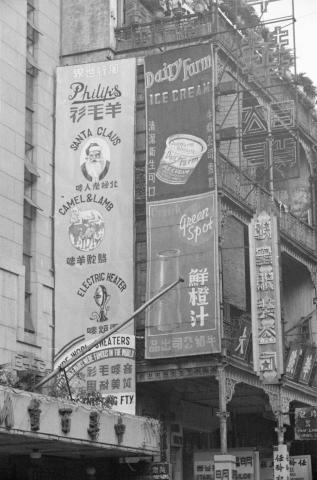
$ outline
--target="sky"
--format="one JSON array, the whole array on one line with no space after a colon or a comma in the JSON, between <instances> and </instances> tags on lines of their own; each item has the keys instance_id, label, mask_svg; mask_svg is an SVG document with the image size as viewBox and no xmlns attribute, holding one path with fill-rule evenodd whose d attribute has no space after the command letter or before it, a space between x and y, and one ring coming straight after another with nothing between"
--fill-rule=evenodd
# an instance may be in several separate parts
<instances>
[{"instance_id":1,"label":"sky","mask_svg":"<svg viewBox=\"0 0 317 480\"><path fill-rule=\"evenodd\" d=\"M296 20L295 25L296 50L297 68L297 73L306 73L317 87L317 0L294 0L294 11ZM262 19L264 20L292 15L292 0L277 0L269 3L267 13L263 15ZM293 48L293 41L291 36L290 47ZM271 25L270 30L276 25ZM292 31L292 26L287 27ZM281 23L281 25L287 25L287 23ZM259 12L258 7L255 8Z\"/></svg>"}]
</instances>

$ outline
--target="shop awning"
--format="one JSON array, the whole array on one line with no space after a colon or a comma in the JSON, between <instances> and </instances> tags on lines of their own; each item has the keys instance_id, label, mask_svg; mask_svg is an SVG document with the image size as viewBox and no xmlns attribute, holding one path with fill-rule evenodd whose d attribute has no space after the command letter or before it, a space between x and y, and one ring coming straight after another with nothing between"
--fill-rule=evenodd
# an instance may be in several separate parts
<instances>
[{"instance_id":1,"label":"shop awning","mask_svg":"<svg viewBox=\"0 0 317 480\"><path fill-rule=\"evenodd\" d=\"M0 455L12 454L29 455L32 451L37 450L44 455L51 455L67 457L78 457L83 454L92 457L100 457L151 456L159 454L159 422L153 419L120 413L110 410L102 410L89 406L53 398L45 395L36 394L0 386L0 407L2 414L0 418L3 422L0 426Z\"/></svg>"}]
</instances>

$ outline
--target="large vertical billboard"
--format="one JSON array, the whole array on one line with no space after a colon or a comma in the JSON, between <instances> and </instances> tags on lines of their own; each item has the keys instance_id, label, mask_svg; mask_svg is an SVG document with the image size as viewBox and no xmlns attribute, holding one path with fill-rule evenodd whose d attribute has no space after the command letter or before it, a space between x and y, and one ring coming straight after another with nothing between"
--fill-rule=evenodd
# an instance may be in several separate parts
<instances>
[{"instance_id":1,"label":"large vertical billboard","mask_svg":"<svg viewBox=\"0 0 317 480\"><path fill-rule=\"evenodd\" d=\"M172 50L145 58L145 73L147 132L146 196L147 200L147 251L148 255L147 284L147 298L152 297L181 276L185 281L159 299L146 313L146 358L176 357L220 352L220 344L218 278L217 207L215 173L215 165L213 81L213 53L210 45L199 45Z\"/></svg>"},{"instance_id":2,"label":"large vertical billboard","mask_svg":"<svg viewBox=\"0 0 317 480\"><path fill-rule=\"evenodd\" d=\"M115 61L62 67L57 69L55 194L55 253L56 365L68 359L86 345L124 321L133 310L133 293L134 143L135 105L135 58ZM94 349L69 371L70 381L80 379L80 389L87 392L96 391L105 396L111 394L120 409L133 413L135 401L134 390L134 375L135 371L133 325L129 326Z\"/></svg>"}]
</instances>

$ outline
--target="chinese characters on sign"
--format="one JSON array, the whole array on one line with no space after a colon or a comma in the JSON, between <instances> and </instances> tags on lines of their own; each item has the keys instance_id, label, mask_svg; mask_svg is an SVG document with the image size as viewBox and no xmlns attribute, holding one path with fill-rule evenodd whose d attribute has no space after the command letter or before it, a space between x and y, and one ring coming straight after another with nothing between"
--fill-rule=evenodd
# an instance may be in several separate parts
<instances>
[{"instance_id":1,"label":"chinese characters on sign","mask_svg":"<svg viewBox=\"0 0 317 480\"><path fill-rule=\"evenodd\" d=\"M317 407L305 407L301 408L295 408L295 438L299 440L317 440Z\"/></svg>"},{"instance_id":2,"label":"chinese characters on sign","mask_svg":"<svg viewBox=\"0 0 317 480\"><path fill-rule=\"evenodd\" d=\"M289 473L291 480L312 480L311 459L310 455L301 455L299 456L289 456ZM260 480L272 480L273 474L273 464L274 466L273 458L262 458L260 464Z\"/></svg>"},{"instance_id":3,"label":"chinese characters on sign","mask_svg":"<svg viewBox=\"0 0 317 480\"><path fill-rule=\"evenodd\" d=\"M303 358L302 364L299 376L299 381L300 383L309 384L311 377L317 354L316 348L311 346L307 346L304 353Z\"/></svg>"},{"instance_id":4,"label":"chinese characters on sign","mask_svg":"<svg viewBox=\"0 0 317 480\"><path fill-rule=\"evenodd\" d=\"M172 290L157 301L148 313L147 344L148 355L153 358L181 356L217 352L219 347L219 328L217 316L217 306L215 300L216 279L215 272L216 239L215 234L215 198L213 192L208 194L166 201L162 203L149 203L148 208L149 215L148 219L149 250L150 265L148 269L150 292L153 295L180 276L184 278L186 287Z\"/></svg>"},{"instance_id":5,"label":"chinese characters on sign","mask_svg":"<svg viewBox=\"0 0 317 480\"><path fill-rule=\"evenodd\" d=\"M273 474L274 480L290 480L290 469L289 454L287 449L287 445L279 445L273 449Z\"/></svg>"},{"instance_id":6,"label":"chinese characters on sign","mask_svg":"<svg viewBox=\"0 0 317 480\"><path fill-rule=\"evenodd\" d=\"M253 105L254 102L259 103L256 99L251 97L250 92L244 92L242 104L242 151L243 155L242 168L250 175L259 180L267 177L268 172L269 144L268 138L269 132L272 136L271 156L273 164L273 174L275 182L279 182L299 176L299 171L297 147L296 114L294 101L275 102L267 106L257 104Z\"/></svg>"},{"instance_id":7,"label":"chinese characters on sign","mask_svg":"<svg viewBox=\"0 0 317 480\"><path fill-rule=\"evenodd\" d=\"M145 58L145 73L147 128L147 156L146 179L148 253L147 257L149 261L147 284L147 294L149 298L180 277L184 278L184 285L176 288L157 301L146 313L146 358L175 357L220 352L220 336L218 306L217 247L217 208L215 192L213 89L213 53L210 45L200 45L165 52Z\"/></svg>"},{"instance_id":8,"label":"chinese characters on sign","mask_svg":"<svg viewBox=\"0 0 317 480\"><path fill-rule=\"evenodd\" d=\"M316 348L312 346L306 345L299 343L293 343L290 347L287 358L285 368L285 372L288 377L297 380L301 383L308 385L310 382L314 367L317 354Z\"/></svg>"},{"instance_id":9,"label":"chinese characters on sign","mask_svg":"<svg viewBox=\"0 0 317 480\"><path fill-rule=\"evenodd\" d=\"M283 372L283 351L282 346L279 277L277 230L277 221L273 215L263 212L253 218L249 227L251 285L253 356L254 369L266 383L276 383Z\"/></svg>"},{"instance_id":10,"label":"chinese characters on sign","mask_svg":"<svg viewBox=\"0 0 317 480\"><path fill-rule=\"evenodd\" d=\"M157 463L159 462L156 462L151 464L151 472L150 472L152 480L170 480L171 475L170 474L171 466L169 463L163 462Z\"/></svg>"},{"instance_id":11,"label":"chinese characters on sign","mask_svg":"<svg viewBox=\"0 0 317 480\"><path fill-rule=\"evenodd\" d=\"M285 374L290 378L295 378L297 371L297 367L303 353L303 345L297 343L293 343L290 348L287 358L285 368Z\"/></svg>"},{"instance_id":12,"label":"chinese characters on sign","mask_svg":"<svg viewBox=\"0 0 317 480\"><path fill-rule=\"evenodd\" d=\"M136 68L134 59L121 60L57 68L56 144L55 197L56 344L55 361L59 365L80 351L83 347L121 323L133 309L133 176L135 81ZM130 344L107 345L96 353L90 353L72 366L71 383L77 394L82 396L97 392L104 397L111 394L118 399L118 409L134 414L135 397L133 324L122 333L122 338ZM134 401L127 400L121 401L121 395L131 396Z\"/></svg>"}]
</instances>

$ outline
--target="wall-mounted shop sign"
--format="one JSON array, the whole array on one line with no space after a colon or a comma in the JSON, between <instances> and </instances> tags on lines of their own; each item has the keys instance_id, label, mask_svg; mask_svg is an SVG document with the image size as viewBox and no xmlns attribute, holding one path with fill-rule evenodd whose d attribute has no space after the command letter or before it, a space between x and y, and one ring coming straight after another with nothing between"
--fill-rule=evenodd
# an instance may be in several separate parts
<instances>
[{"instance_id":1,"label":"wall-mounted shop sign","mask_svg":"<svg viewBox=\"0 0 317 480\"><path fill-rule=\"evenodd\" d=\"M312 480L311 455L300 455L298 456L289 456L289 475L291 480ZM274 463L273 458L262 458L260 464L260 480L272 480L273 476L273 469Z\"/></svg>"},{"instance_id":2,"label":"wall-mounted shop sign","mask_svg":"<svg viewBox=\"0 0 317 480\"><path fill-rule=\"evenodd\" d=\"M259 452L254 450L242 449L229 449L228 454L235 456L236 462L235 469L236 467L236 480L259 480ZM214 480L215 476L214 455L219 455L219 452L211 451L198 451L194 453L194 464L195 480Z\"/></svg>"},{"instance_id":3,"label":"wall-mounted shop sign","mask_svg":"<svg viewBox=\"0 0 317 480\"><path fill-rule=\"evenodd\" d=\"M298 440L317 440L317 407L305 407L301 408L295 408L295 438Z\"/></svg>"},{"instance_id":4,"label":"wall-mounted shop sign","mask_svg":"<svg viewBox=\"0 0 317 480\"><path fill-rule=\"evenodd\" d=\"M297 380L301 383L308 385L310 383L313 373L315 365L317 355L317 351L316 347L310 345L306 345L298 342L294 342L290 347L287 357L285 365L285 373L287 377Z\"/></svg>"},{"instance_id":5,"label":"wall-mounted shop sign","mask_svg":"<svg viewBox=\"0 0 317 480\"><path fill-rule=\"evenodd\" d=\"M309 384L311 378L317 355L317 351L316 347L310 346L306 346L305 350L304 351L302 363L298 379L300 383L307 384L305 385Z\"/></svg>"},{"instance_id":6,"label":"wall-mounted shop sign","mask_svg":"<svg viewBox=\"0 0 317 480\"><path fill-rule=\"evenodd\" d=\"M252 323L253 357L254 371L267 383L276 383L283 372L283 354L280 297L280 285L279 264L277 219L273 214L263 211L252 218L249 228L250 262L251 284L251 303Z\"/></svg>"},{"instance_id":7,"label":"wall-mounted shop sign","mask_svg":"<svg viewBox=\"0 0 317 480\"><path fill-rule=\"evenodd\" d=\"M273 447L273 476L274 480L290 480L289 457L287 445L282 444L277 446Z\"/></svg>"},{"instance_id":8,"label":"wall-mounted shop sign","mask_svg":"<svg viewBox=\"0 0 317 480\"><path fill-rule=\"evenodd\" d=\"M84 344L107 332L124 321L134 308L133 297L133 217L134 204L133 181L134 155L135 90L136 63L134 58L62 67L57 69L55 197L55 255L56 361L60 362L61 356L70 358L76 349L80 350ZM80 374L70 386L82 392L98 391L101 395L118 394L135 394L134 375L130 383L125 385L118 379L126 363L126 357L118 354L115 362L102 362L100 358L94 363L80 369ZM131 323L122 336L134 334ZM127 409L121 403L120 409L134 413L134 404ZM128 347L121 344L112 347Z\"/></svg>"},{"instance_id":9,"label":"wall-mounted shop sign","mask_svg":"<svg viewBox=\"0 0 317 480\"><path fill-rule=\"evenodd\" d=\"M297 343L293 342L290 346L285 365L285 372L286 376L295 379L293 378L297 377L298 371L298 366L302 357L304 349L304 347L301 343Z\"/></svg>"},{"instance_id":10,"label":"wall-mounted shop sign","mask_svg":"<svg viewBox=\"0 0 317 480\"><path fill-rule=\"evenodd\" d=\"M151 464L150 471L150 477L154 480L169 480L171 477L171 466L169 463L165 462L155 462Z\"/></svg>"}]
</instances>

